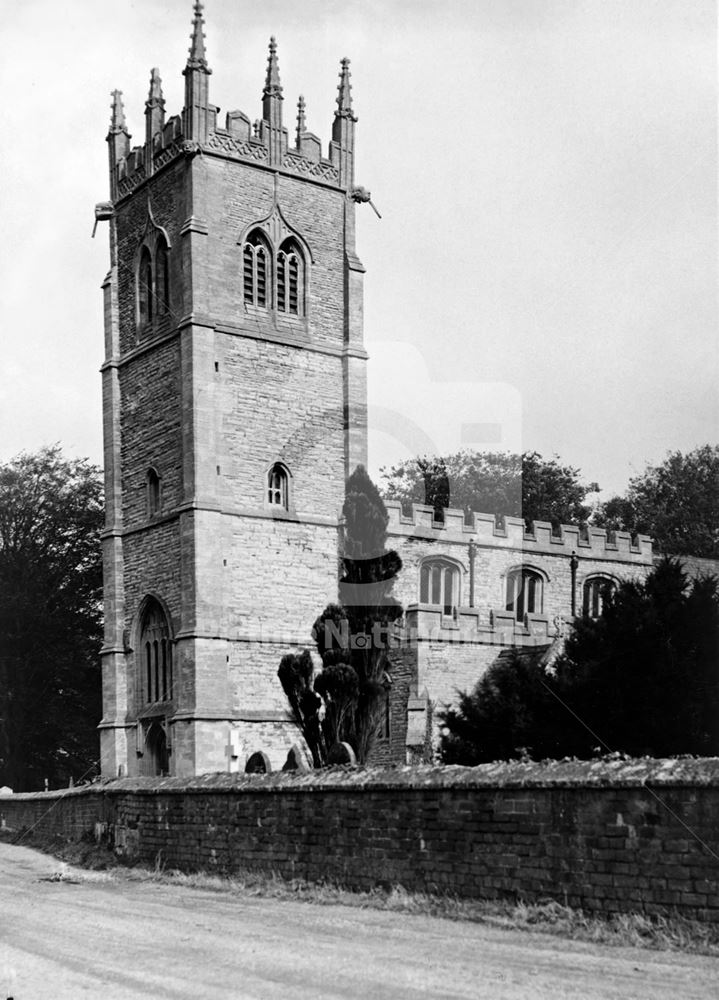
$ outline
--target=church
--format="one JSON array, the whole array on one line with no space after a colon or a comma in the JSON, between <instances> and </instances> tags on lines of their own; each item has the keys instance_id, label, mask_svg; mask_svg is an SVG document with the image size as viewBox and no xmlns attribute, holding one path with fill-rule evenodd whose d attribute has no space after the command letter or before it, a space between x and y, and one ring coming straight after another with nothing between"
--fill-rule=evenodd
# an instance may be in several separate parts
<instances>
[{"instance_id":1,"label":"church","mask_svg":"<svg viewBox=\"0 0 719 1000\"><path fill-rule=\"evenodd\" d=\"M96 206L96 216L110 225L110 270L104 282L105 360L102 367L106 514L103 542L105 629L103 648L102 772L106 775L192 775L215 771L242 771L252 754L262 753L273 769L282 767L290 748L301 743L276 674L283 654L313 647L310 631L317 614L338 595L338 552L345 478L367 459L366 362L363 340L363 268L355 244L355 211L370 196L354 179L355 119L348 59L340 62L336 107L327 147L307 126L303 98L291 116L285 113L276 42L270 41L259 119L233 109L221 120L211 98L202 4L195 2L182 113L167 117L159 71L151 71L143 145L132 146L120 91L114 91L108 142L110 200ZM406 608L376 760L397 763L427 759L436 736L435 708L452 703L458 689L469 689L503 651L520 647L551 657L576 614L599 614L605 589L652 568L651 539L535 522L530 532L522 519L448 510L440 522L431 507L414 506L411 516L389 502L389 543L404 561L394 592Z\"/></svg>"}]
</instances>

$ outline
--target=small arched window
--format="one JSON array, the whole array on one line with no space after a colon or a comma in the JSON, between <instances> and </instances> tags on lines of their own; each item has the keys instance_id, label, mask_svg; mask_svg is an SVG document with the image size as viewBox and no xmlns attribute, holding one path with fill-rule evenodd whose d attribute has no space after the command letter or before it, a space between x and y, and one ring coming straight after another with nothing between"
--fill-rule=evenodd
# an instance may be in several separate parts
<instances>
[{"instance_id":1,"label":"small arched window","mask_svg":"<svg viewBox=\"0 0 719 1000\"><path fill-rule=\"evenodd\" d=\"M540 573L528 568L522 567L512 570L507 576L506 599L506 609L514 613L518 621L523 620L525 615L534 613L541 614L543 610L543 591L544 581Z\"/></svg>"},{"instance_id":2,"label":"small arched window","mask_svg":"<svg viewBox=\"0 0 719 1000\"><path fill-rule=\"evenodd\" d=\"M147 497L147 511L149 516L153 516L159 513L161 508L161 479L155 468L150 468L147 473L146 479Z\"/></svg>"},{"instance_id":3,"label":"small arched window","mask_svg":"<svg viewBox=\"0 0 719 1000\"><path fill-rule=\"evenodd\" d=\"M153 275L152 258L148 246L143 246L141 253L138 274L138 309L140 326L151 322L153 317Z\"/></svg>"},{"instance_id":4,"label":"small arched window","mask_svg":"<svg viewBox=\"0 0 719 1000\"><path fill-rule=\"evenodd\" d=\"M144 701L150 703L173 700L173 681L172 648L167 620L162 608L156 600L151 600L145 609L142 620L140 643L142 658L142 685Z\"/></svg>"},{"instance_id":5,"label":"small arched window","mask_svg":"<svg viewBox=\"0 0 719 1000\"><path fill-rule=\"evenodd\" d=\"M267 309L271 304L268 300L268 275L270 255L268 245L260 232L255 230L248 235L243 247L243 279L244 299L245 303Z\"/></svg>"},{"instance_id":6,"label":"small arched window","mask_svg":"<svg viewBox=\"0 0 719 1000\"><path fill-rule=\"evenodd\" d=\"M276 299L278 312L296 316L304 315L304 263L300 248L296 240L289 238L283 242L277 255L277 269L276 282L277 288Z\"/></svg>"},{"instance_id":7,"label":"small arched window","mask_svg":"<svg viewBox=\"0 0 719 1000\"><path fill-rule=\"evenodd\" d=\"M445 559L431 559L423 563L420 572L420 603L440 606L443 614L454 616L459 603L460 589L460 574L457 565Z\"/></svg>"},{"instance_id":8,"label":"small arched window","mask_svg":"<svg viewBox=\"0 0 719 1000\"><path fill-rule=\"evenodd\" d=\"M289 509L289 479L287 469L280 463L275 463L268 473L267 482L267 499L270 506L279 507L286 510Z\"/></svg>"},{"instance_id":9,"label":"small arched window","mask_svg":"<svg viewBox=\"0 0 719 1000\"><path fill-rule=\"evenodd\" d=\"M157 315L165 315L169 310L169 277L168 254L166 244L162 238L158 243L155 258L155 289L156 309Z\"/></svg>"},{"instance_id":10,"label":"small arched window","mask_svg":"<svg viewBox=\"0 0 719 1000\"><path fill-rule=\"evenodd\" d=\"M601 616L606 601L616 588L616 582L607 576L597 575L587 579L584 583L583 590L583 613L585 617L596 618Z\"/></svg>"}]
</instances>

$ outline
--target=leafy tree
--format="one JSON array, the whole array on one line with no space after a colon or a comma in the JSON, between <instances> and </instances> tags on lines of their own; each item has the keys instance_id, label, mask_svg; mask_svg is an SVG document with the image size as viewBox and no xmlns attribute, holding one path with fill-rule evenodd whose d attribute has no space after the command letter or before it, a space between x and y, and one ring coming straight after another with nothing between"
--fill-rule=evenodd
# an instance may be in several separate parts
<instances>
[{"instance_id":1,"label":"leafy tree","mask_svg":"<svg viewBox=\"0 0 719 1000\"><path fill-rule=\"evenodd\" d=\"M363 467L359 466L348 480L343 510L344 524L340 604L329 604L314 623L313 634L323 669L316 674L309 650L283 657L278 674L295 719L309 746L315 766L323 765L332 746L338 742L347 742L353 749L360 764L368 759L382 721L387 687L391 683L387 650L391 626L402 614L402 607L391 594L394 579L401 568L401 561L396 552L385 550L388 516L380 494Z\"/></svg>"},{"instance_id":2,"label":"leafy tree","mask_svg":"<svg viewBox=\"0 0 719 1000\"><path fill-rule=\"evenodd\" d=\"M600 750L625 752L631 755L669 756L685 753L719 755L719 598L716 579L706 578L689 583L677 560L664 559L644 581L623 582L607 599L601 617L579 619L562 655L550 671L529 651L501 658L483 676L471 694L461 694L458 707L445 712L441 751L444 761L470 763L521 756L525 752L536 758L571 755L588 759Z\"/></svg>"},{"instance_id":3,"label":"leafy tree","mask_svg":"<svg viewBox=\"0 0 719 1000\"><path fill-rule=\"evenodd\" d=\"M679 452L669 453L663 463L657 466L649 466L642 475L632 478L625 496L616 496L598 506L594 519L598 524L614 530L622 530L651 535L660 551L666 554L688 554L712 558L719 558L719 446L706 445L686 454Z\"/></svg>"},{"instance_id":4,"label":"leafy tree","mask_svg":"<svg viewBox=\"0 0 719 1000\"><path fill-rule=\"evenodd\" d=\"M586 495L599 489L596 483L582 484L579 470L562 464L556 456L546 461L536 451L521 454L461 451L445 457L423 457L406 461L387 470L382 468L383 494L386 499L398 500L404 504L419 503L433 506L438 513L446 506L463 509L467 517L472 511L522 517L528 521L543 520L557 524L586 522L592 509L585 503Z\"/></svg>"},{"instance_id":5,"label":"leafy tree","mask_svg":"<svg viewBox=\"0 0 719 1000\"><path fill-rule=\"evenodd\" d=\"M98 658L101 636L101 565L102 491L99 470L83 460L66 460L57 446L31 454L22 454L0 466L0 783L23 790L43 787L44 777L54 784L66 784L69 778L79 779L95 770L100 752L96 727L100 717L101 690Z\"/></svg>"}]
</instances>

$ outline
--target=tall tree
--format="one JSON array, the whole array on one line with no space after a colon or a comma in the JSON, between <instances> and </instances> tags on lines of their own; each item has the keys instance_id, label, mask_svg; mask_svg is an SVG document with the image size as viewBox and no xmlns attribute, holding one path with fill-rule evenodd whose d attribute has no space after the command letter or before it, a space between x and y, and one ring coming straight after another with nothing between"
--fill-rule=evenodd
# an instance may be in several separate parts
<instances>
[{"instance_id":1,"label":"tall tree","mask_svg":"<svg viewBox=\"0 0 719 1000\"><path fill-rule=\"evenodd\" d=\"M382 470L384 498L408 504L413 502L433 506L438 513L446 506L463 509L468 516L472 511L522 517L528 521L543 520L557 524L586 522L592 510L585 502L587 495L599 489L596 483L582 484L579 469L563 464L557 457L547 460L534 451L521 454L461 451L445 457L419 457Z\"/></svg>"},{"instance_id":2,"label":"tall tree","mask_svg":"<svg viewBox=\"0 0 719 1000\"><path fill-rule=\"evenodd\" d=\"M315 675L310 651L283 656L278 674L294 716L311 750L315 767L324 764L330 749L336 742L348 742L361 764L368 759L382 722L390 678L388 652L392 624L402 615L402 605L391 595L394 580L402 565L397 552L385 550L388 516L380 494L364 468L359 466L347 481L343 513L344 522L342 563L343 571L339 586L340 604L329 604L313 624L313 634L322 663L322 670Z\"/></svg>"},{"instance_id":3,"label":"tall tree","mask_svg":"<svg viewBox=\"0 0 719 1000\"><path fill-rule=\"evenodd\" d=\"M57 446L31 454L22 454L0 466L0 783L22 790L42 787L44 777L56 785L92 773L97 767L99 744L96 729L101 709L101 689L98 659L101 637L101 591L102 575L100 545L103 500L99 470L83 460L65 459Z\"/></svg>"},{"instance_id":4,"label":"tall tree","mask_svg":"<svg viewBox=\"0 0 719 1000\"><path fill-rule=\"evenodd\" d=\"M514 657L501 657L480 680L473 692L461 695L458 707L444 712L443 760L471 764L528 753L536 758L572 755L587 759L600 750L620 751L633 755L668 756L686 753L702 755L719 755L719 599L716 579L706 578L689 583L677 560L663 559L644 581L626 581L607 597L601 617L578 619L565 651L549 672L538 657L526 651Z\"/></svg>"},{"instance_id":5,"label":"tall tree","mask_svg":"<svg viewBox=\"0 0 719 1000\"><path fill-rule=\"evenodd\" d=\"M594 519L596 523L611 529L651 535L660 551L666 554L680 554L719 558L719 446L705 445L689 453L673 452L659 465L648 467L644 473L631 479L625 495L614 497L598 506Z\"/></svg>"}]
</instances>

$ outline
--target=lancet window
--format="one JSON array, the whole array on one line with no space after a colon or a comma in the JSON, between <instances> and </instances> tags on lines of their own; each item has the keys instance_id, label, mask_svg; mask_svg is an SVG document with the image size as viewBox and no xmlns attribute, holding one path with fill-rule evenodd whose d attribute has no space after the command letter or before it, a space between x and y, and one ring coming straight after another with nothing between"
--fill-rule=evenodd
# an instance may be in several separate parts
<instances>
[{"instance_id":1,"label":"lancet window","mask_svg":"<svg viewBox=\"0 0 719 1000\"><path fill-rule=\"evenodd\" d=\"M304 311L303 304L303 259L300 249L295 240L291 239L286 239L281 246L276 259L277 307L278 311L292 315L302 315Z\"/></svg>"},{"instance_id":2,"label":"lancet window","mask_svg":"<svg viewBox=\"0 0 719 1000\"><path fill-rule=\"evenodd\" d=\"M270 506L282 508L286 510L289 509L289 475L287 469L283 464L278 462L274 464L268 473L267 480L267 500Z\"/></svg>"},{"instance_id":3,"label":"lancet window","mask_svg":"<svg viewBox=\"0 0 719 1000\"><path fill-rule=\"evenodd\" d=\"M159 513L161 508L161 479L155 468L149 468L146 477L147 499L147 511L149 516L153 516Z\"/></svg>"},{"instance_id":4,"label":"lancet window","mask_svg":"<svg viewBox=\"0 0 719 1000\"><path fill-rule=\"evenodd\" d=\"M253 231L247 238L243 247L243 276L244 302L261 308L269 308L271 304L268 300L268 265L270 257L268 244L262 235L257 231Z\"/></svg>"}]
</instances>

